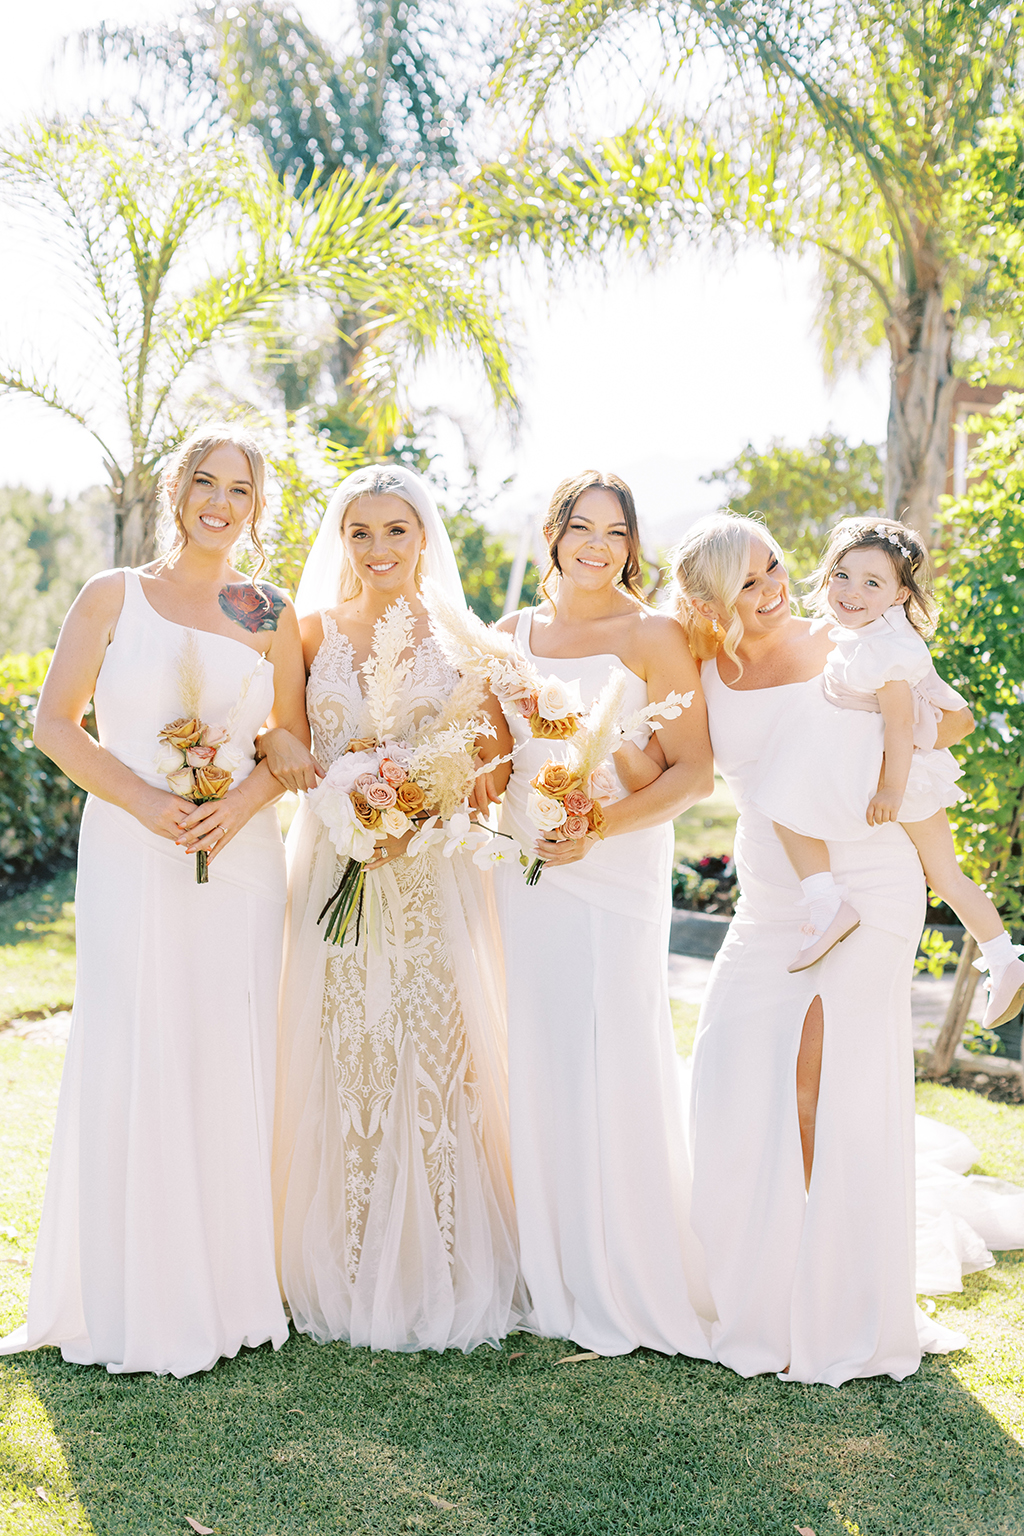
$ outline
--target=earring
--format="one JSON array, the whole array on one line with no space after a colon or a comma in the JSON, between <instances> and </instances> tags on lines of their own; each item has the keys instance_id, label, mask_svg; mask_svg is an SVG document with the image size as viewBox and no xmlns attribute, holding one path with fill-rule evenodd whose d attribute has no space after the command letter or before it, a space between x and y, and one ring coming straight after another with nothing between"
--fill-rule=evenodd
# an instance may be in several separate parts
<instances>
[{"instance_id":1,"label":"earring","mask_svg":"<svg viewBox=\"0 0 1024 1536\"><path fill-rule=\"evenodd\" d=\"M712 615L711 622L712 633L717 637L719 630L719 626L716 615Z\"/></svg>"}]
</instances>

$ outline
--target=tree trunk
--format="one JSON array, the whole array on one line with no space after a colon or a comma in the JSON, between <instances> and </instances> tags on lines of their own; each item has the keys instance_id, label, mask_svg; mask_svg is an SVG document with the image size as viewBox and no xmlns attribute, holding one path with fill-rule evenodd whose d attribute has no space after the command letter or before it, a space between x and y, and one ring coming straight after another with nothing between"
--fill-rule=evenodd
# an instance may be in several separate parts
<instances>
[{"instance_id":1,"label":"tree trunk","mask_svg":"<svg viewBox=\"0 0 1024 1536\"><path fill-rule=\"evenodd\" d=\"M116 567L136 567L147 563L155 558L157 551L158 483L151 473L134 465L126 477L122 478L112 471L115 506L114 525L114 562Z\"/></svg>"},{"instance_id":2,"label":"tree trunk","mask_svg":"<svg viewBox=\"0 0 1024 1536\"><path fill-rule=\"evenodd\" d=\"M979 952L978 945L971 935L965 933L960 957L955 976L953 989L945 1020L928 1061L927 1076L932 1079L940 1079L949 1072L956 1050L960 1043L980 976L973 963Z\"/></svg>"},{"instance_id":3,"label":"tree trunk","mask_svg":"<svg viewBox=\"0 0 1024 1536\"><path fill-rule=\"evenodd\" d=\"M950 419L956 382L952 373L951 350L955 323L953 314L943 308L941 285L937 282L885 321L891 355L891 390L887 440L887 511L890 518L904 521L931 544L939 496L945 492Z\"/></svg>"}]
</instances>

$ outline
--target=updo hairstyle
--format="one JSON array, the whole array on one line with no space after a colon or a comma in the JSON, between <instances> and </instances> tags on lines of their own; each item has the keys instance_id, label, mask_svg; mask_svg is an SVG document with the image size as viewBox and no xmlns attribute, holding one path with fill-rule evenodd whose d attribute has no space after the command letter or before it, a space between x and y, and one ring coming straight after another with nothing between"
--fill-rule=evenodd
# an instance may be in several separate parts
<instances>
[{"instance_id":1,"label":"updo hairstyle","mask_svg":"<svg viewBox=\"0 0 1024 1536\"><path fill-rule=\"evenodd\" d=\"M695 522L669 554L672 577L668 607L683 628L692 654L699 660L708 660L723 649L742 675L743 667L736 651L744 628L735 604L749 573L751 539L756 539L773 551L781 566L785 564L784 552L761 520L728 511L709 515ZM701 602L728 616L716 633L710 621L696 607Z\"/></svg>"},{"instance_id":2,"label":"updo hairstyle","mask_svg":"<svg viewBox=\"0 0 1024 1536\"><path fill-rule=\"evenodd\" d=\"M552 579L562 574L557 555L557 546L565 532L581 496L589 489L598 488L611 491L618 498L627 532L627 557L615 582L626 594L638 601L643 601L641 552L638 526L633 495L626 483L618 476L595 470L587 470L562 481L556 488L546 514L542 532L548 547L549 563L540 583L540 592L554 607L557 585Z\"/></svg>"},{"instance_id":3,"label":"updo hairstyle","mask_svg":"<svg viewBox=\"0 0 1024 1536\"><path fill-rule=\"evenodd\" d=\"M253 485L253 508L249 522L248 532L258 557L258 564L250 579L254 584L268 562L260 537L260 525L266 509L265 482L265 458L255 438L244 428L232 423L214 422L196 430L178 446L167 465L162 476L159 501L163 540L168 546L158 562L162 567L173 565L188 541L182 514L196 471L209 453L221 446L234 446L247 458Z\"/></svg>"},{"instance_id":4,"label":"updo hairstyle","mask_svg":"<svg viewBox=\"0 0 1024 1536\"><path fill-rule=\"evenodd\" d=\"M892 566L898 585L907 589L909 595L902 605L912 626L926 639L935 631L935 612L931 594L931 574L928 552L919 535L903 523L882 518L856 517L844 519L834 525L818 566L807 580L808 594L806 607L817 616L834 617L827 605L827 587L837 566L847 554L856 549L878 549L886 556Z\"/></svg>"}]
</instances>

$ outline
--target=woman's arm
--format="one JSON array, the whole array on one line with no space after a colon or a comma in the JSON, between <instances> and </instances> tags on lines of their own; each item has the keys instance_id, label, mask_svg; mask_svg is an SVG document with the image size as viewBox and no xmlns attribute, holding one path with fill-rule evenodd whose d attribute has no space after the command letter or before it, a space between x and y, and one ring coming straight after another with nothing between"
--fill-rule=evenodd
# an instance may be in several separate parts
<instances>
[{"instance_id":1,"label":"woman's arm","mask_svg":"<svg viewBox=\"0 0 1024 1536\"><path fill-rule=\"evenodd\" d=\"M284 786L264 762L259 762L247 777L221 799L190 808L190 814L182 820L184 833L181 839L189 853L204 848L212 858L217 855L259 810L280 798ZM269 719L271 728L286 732L308 759L309 729L304 702L305 676L299 627L291 601L286 598L267 656L274 666L274 699Z\"/></svg>"},{"instance_id":2,"label":"woman's arm","mask_svg":"<svg viewBox=\"0 0 1024 1536\"><path fill-rule=\"evenodd\" d=\"M272 718L270 729L263 733L260 742L268 770L278 782L279 788L296 792L314 789L325 771L309 750L311 740L304 698L305 681L323 639L323 628L319 614L310 614L296 624L299 638L302 694L299 702L301 710L300 729L292 730L284 719Z\"/></svg>"},{"instance_id":3,"label":"woman's arm","mask_svg":"<svg viewBox=\"0 0 1024 1536\"><path fill-rule=\"evenodd\" d=\"M40 695L33 734L34 744L82 789L129 812L148 830L174 841L179 837L181 824L193 808L191 802L148 785L83 729L81 722L93 694L105 652L112 639L124 601L124 576L120 571L99 574L88 582L76 599L62 625L58 643Z\"/></svg>"},{"instance_id":4,"label":"woman's arm","mask_svg":"<svg viewBox=\"0 0 1024 1536\"><path fill-rule=\"evenodd\" d=\"M949 748L965 738L975 729L975 721L970 709L965 708L960 710L944 711L937 725L936 748Z\"/></svg>"},{"instance_id":5,"label":"woman's arm","mask_svg":"<svg viewBox=\"0 0 1024 1536\"><path fill-rule=\"evenodd\" d=\"M872 826L896 821L906 790L913 752L914 701L910 684L902 679L886 684L876 692L884 723L884 753L881 785L867 807L867 823Z\"/></svg>"},{"instance_id":6,"label":"woman's arm","mask_svg":"<svg viewBox=\"0 0 1024 1536\"><path fill-rule=\"evenodd\" d=\"M604 837L614 836L663 824L714 791L714 776L706 709L697 669L680 626L670 619L659 617L645 622L643 656L650 702L664 701L670 692L694 693L689 707L659 730L658 737L668 767L652 784L606 807ZM537 854L552 864L570 863L583 856L590 838L556 843L543 838L536 846Z\"/></svg>"},{"instance_id":7,"label":"woman's arm","mask_svg":"<svg viewBox=\"0 0 1024 1536\"><path fill-rule=\"evenodd\" d=\"M513 738L498 700L489 691L482 707L491 725L489 734L479 737L476 744L476 762L478 767L497 757L505 757L513 751ZM511 761L507 761L477 777L474 783L471 799L473 806L484 815L488 814L491 804L499 802L506 788L512 769Z\"/></svg>"}]
</instances>

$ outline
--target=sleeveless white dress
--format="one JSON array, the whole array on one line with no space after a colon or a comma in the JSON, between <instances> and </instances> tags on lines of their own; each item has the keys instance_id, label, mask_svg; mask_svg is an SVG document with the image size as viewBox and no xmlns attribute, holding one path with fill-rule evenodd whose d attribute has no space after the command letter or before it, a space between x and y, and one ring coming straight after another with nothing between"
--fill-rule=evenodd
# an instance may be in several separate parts
<instances>
[{"instance_id":1,"label":"sleeveless white dress","mask_svg":"<svg viewBox=\"0 0 1024 1536\"><path fill-rule=\"evenodd\" d=\"M275 1277L270 1172L276 1008L285 896L284 852L274 807L263 808L209 865L209 884L195 883L195 856L151 832L121 808L89 796L81 828L76 896L77 986L25 1327L0 1344L3 1353L53 1343L75 1364L103 1363L110 1372L150 1371L183 1377L269 1339L279 1348L289 1333ZM126 570L124 604L98 677L94 699L100 742L149 785L167 789L154 767L160 729L182 714L176 679L176 661L188 630L160 616L147 601L137 572ZM201 706L206 723L222 725L248 677L251 681L233 740L247 755L233 777L239 783L253 768L253 740L273 703L273 669L244 643L218 634L196 632L206 677Z\"/></svg>"},{"instance_id":2,"label":"sleeveless white dress","mask_svg":"<svg viewBox=\"0 0 1024 1536\"><path fill-rule=\"evenodd\" d=\"M342 947L326 943L317 919L343 868L323 825L303 798L289 837L290 896L280 1031L274 1174L281 1281L296 1327L322 1342L333 1338L395 1351L463 1349L496 1342L518 1324L521 1308L507 1135L507 1068L500 944L489 881L463 853L446 859L439 845L389 863L367 874L359 939L352 922ZM358 719L361 697L351 644L328 612L322 615L324 639L311 668L306 703L318 761L326 768L343 753ZM395 730L400 737L439 712L459 678L430 639L418 645Z\"/></svg>"},{"instance_id":3,"label":"sleeveless white dress","mask_svg":"<svg viewBox=\"0 0 1024 1536\"><path fill-rule=\"evenodd\" d=\"M704 1251L716 1320L712 1334L714 1358L745 1376L790 1368L784 1380L839 1385L850 1378L886 1374L900 1380L917 1369L923 1351L947 1352L967 1341L932 1322L914 1305L915 1290L958 1288L961 1274L993 1263L988 1248L1024 1244L1024 1192L997 1180L955 1177L974 1160L967 1139L920 1121L922 1150L915 1281L915 1127L910 985L924 914L924 880L917 852L900 825L885 824L858 841L828 843L832 869L861 915L861 927L816 966L793 976L786 971L805 915L797 880L768 819L748 799L781 712L800 707L800 694L820 687L820 680L760 690L735 690L723 685L713 659L701 669L714 755L740 810L734 851L742 898L712 971L696 1036L692 1079L693 1225ZM805 1015L816 994L823 1003L824 1037L812 1180L805 1194L795 1088L797 1054Z\"/></svg>"},{"instance_id":4,"label":"sleeveless white dress","mask_svg":"<svg viewBox=\"0 0 1024 1536\"><path fill-rule=\"evenodd\" d=\"M497 870L508 991L510 1107L513 1174L522 1266L534 1310L525 1326L545 1336L565 1338L603 1355L622 1355L639 1346L709 1358L708 1339L691 1301L700 1299L700 1257L687 1229L689 1179L682 1095L666 988L673 831L668 824L599 842L576 865L546 870L532 889L516 864ZM547 760L563 757L562 743L533 738L523 717L510 708L505 714L518 747L500 825L529 852L538 834L525 812L530 781ZM585 706L593 702L621 661L611 654L569 659L534 657L530 648L531 610L519 617L515 642L544 674L579 683ZM645 683L630 673L626 708L639 708L649 702Z\"/></svg>"}]
</instances>

